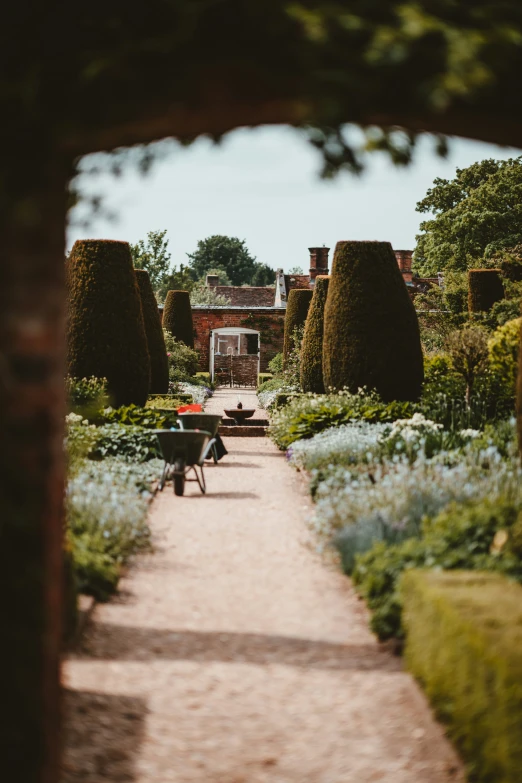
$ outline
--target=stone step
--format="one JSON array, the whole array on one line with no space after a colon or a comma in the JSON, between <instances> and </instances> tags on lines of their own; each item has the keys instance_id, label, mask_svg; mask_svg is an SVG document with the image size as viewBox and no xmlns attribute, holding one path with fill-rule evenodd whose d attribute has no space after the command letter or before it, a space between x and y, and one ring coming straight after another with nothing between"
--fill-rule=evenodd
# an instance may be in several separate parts
<instances>
[{"instance_id":1,"label":"stone step","mask_svg":"<svg viewBox=\"0 0 522 783\"><path fill-rule=\"evenodd\" d=\"M218 431L221 436L226 437L262 437L266 435L267 426L248 425L238 426L233 424L231 425L221 425Z\"/></svg>"}]
</instances>

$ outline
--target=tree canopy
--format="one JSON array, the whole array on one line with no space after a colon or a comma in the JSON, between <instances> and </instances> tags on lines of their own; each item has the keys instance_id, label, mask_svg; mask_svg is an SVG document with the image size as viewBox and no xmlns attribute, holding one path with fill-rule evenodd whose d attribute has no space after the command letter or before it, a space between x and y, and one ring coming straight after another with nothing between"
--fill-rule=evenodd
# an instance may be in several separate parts
<instances>
[{"instance_id":1,"label":"tree canopy","mask_svg":"<svg viewBox=\"0 0 522 783\"><path fill-rule=\"evenodd\" d=\"M430 213L434 216L421 223L414 256L414 272L420 276L433 276L443 270L462 271L472 267L488 265L490 257L502 249L512 247L522 242L522 157L505 161L487 160L476 163L465 169L458 169L455 178L451 180L437 178L425 198L417 204L417 212Z\"/></svg>"},{"instance_id":2,"label":"tree canopy","mask_svg":"<svg viewBox=\"0 0 522 783\"><path fill-rule=\"evenodd\" d=\"M244 240L238 238L221 235L214 235L198 242L197 250L187 256L190 260L190 268L195 279L202 279L210 272L215 269L222 270L234 286L238 286L246 284L266 285L265 280L269 278L269 283L273 282L276 273L266 265L256 262L256 258L250 254Z\"/></svg>"},{"instance_id":3,"label":"tree canopy","mask_svg":"<svg viewBox=\"0 0 522 783\"><path fill-rule=\"evenodd\" d=\"M148 231L146 240L139 240L138 243L130 246L134 267L137 269L142 269L148 272L151 284L155 292L165 282L169 275L171 254L168 250L168 239L166 238L167 230L158 231Z\"/></svg>"}]
</instances>

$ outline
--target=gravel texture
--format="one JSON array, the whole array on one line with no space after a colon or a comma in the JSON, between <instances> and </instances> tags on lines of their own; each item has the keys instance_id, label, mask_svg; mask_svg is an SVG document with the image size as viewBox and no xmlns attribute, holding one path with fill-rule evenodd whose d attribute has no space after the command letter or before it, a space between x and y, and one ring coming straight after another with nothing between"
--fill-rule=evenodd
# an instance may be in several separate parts
<instances>
[{"instance_id":1,"label":"gravel texture","mask_svg":"<svg viewBox=\"0 0 522 783\"><path fill-rule=\"evenodd\" d=\"M66 723L63 783L122 783L373 783L443 783L463 780L461 765L412 678L402 670L401 660L379 646L368 629L366 612L347 579L315 553L304 521L311 510L303 482L266 438L231 439L226 444L230 454L218 465L207 468L208 495L202 497L196 484L188 484L185 498L175 497L169 485L154 502L150 520L155 540L155 553L140 557L121 584L121 595L106 605L97 605L81 647L65 662Z\"/></svg>"}]
</instances>

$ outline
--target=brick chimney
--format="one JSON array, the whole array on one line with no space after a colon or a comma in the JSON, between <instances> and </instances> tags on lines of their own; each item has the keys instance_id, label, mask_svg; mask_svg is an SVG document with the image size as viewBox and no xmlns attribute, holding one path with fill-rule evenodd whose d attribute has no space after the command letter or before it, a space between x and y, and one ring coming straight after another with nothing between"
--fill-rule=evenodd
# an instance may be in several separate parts
<instances>
[{"instance_id":1,"label":"brick chimney","mask_svg":"<svg viewBox=\"0 0 522 783\"><path fill-rule=\"evenodd\" d=\"M407 284L412 282L412 260L413 250L394 250L399 268L402 273L404 280Z\"/></svg>"},{"instance_id":2,"label":"brick chimney","mask_svg":"<svg viewBox=\"0 0 522 783\"><path fill-rule=\"evenodd\" d=\"M309 248L310 256L310 267L309 271L310 281L313 285L313 283L318 275L328 275L329 273L328 264L329 248L323 246L321 247L313 247Z\"/></svg>"},{"instance_id":3,"label":"brick chimney","mask_svg":"<svg viewBox=\"0 0 522 783\"><path fill-rule=\"evenodd\" d=\"M219 276L210 274L206 276L206 287L211 288L211 287L215 287L219 285Z\"/></svg>"}]
</instances>

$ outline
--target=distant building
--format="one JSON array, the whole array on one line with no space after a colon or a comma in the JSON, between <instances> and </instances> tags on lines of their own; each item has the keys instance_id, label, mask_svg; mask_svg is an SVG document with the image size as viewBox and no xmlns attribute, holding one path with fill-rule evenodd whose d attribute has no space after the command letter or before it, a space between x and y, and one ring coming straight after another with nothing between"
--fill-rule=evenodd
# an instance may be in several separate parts
<instances>
[{"instance_id":1,"label":"distant building","mask_svg":"<svg viewBox=\"0 0 522 783\"><path fill-rule=\"evenodd\" d=\"M200 369L211 373L212 378L219 376L226 382L256 386L258 373L267 371L269 361L283 349L285 311L289 293L293 289L313 289L317 275L329 275L329 247L309 247L309 274L295 275L285 274L282 268L277 269L275 276L275 287L231 286L221 286L217 275L207 275L206 286L230 301L225 305L192 305L195 346L200 355ZM422 279L414 278L412 270L412 250L395 250L395 255L406 285L413 296L439 282L437 278Z\"/></svg>"}]
</instances>

